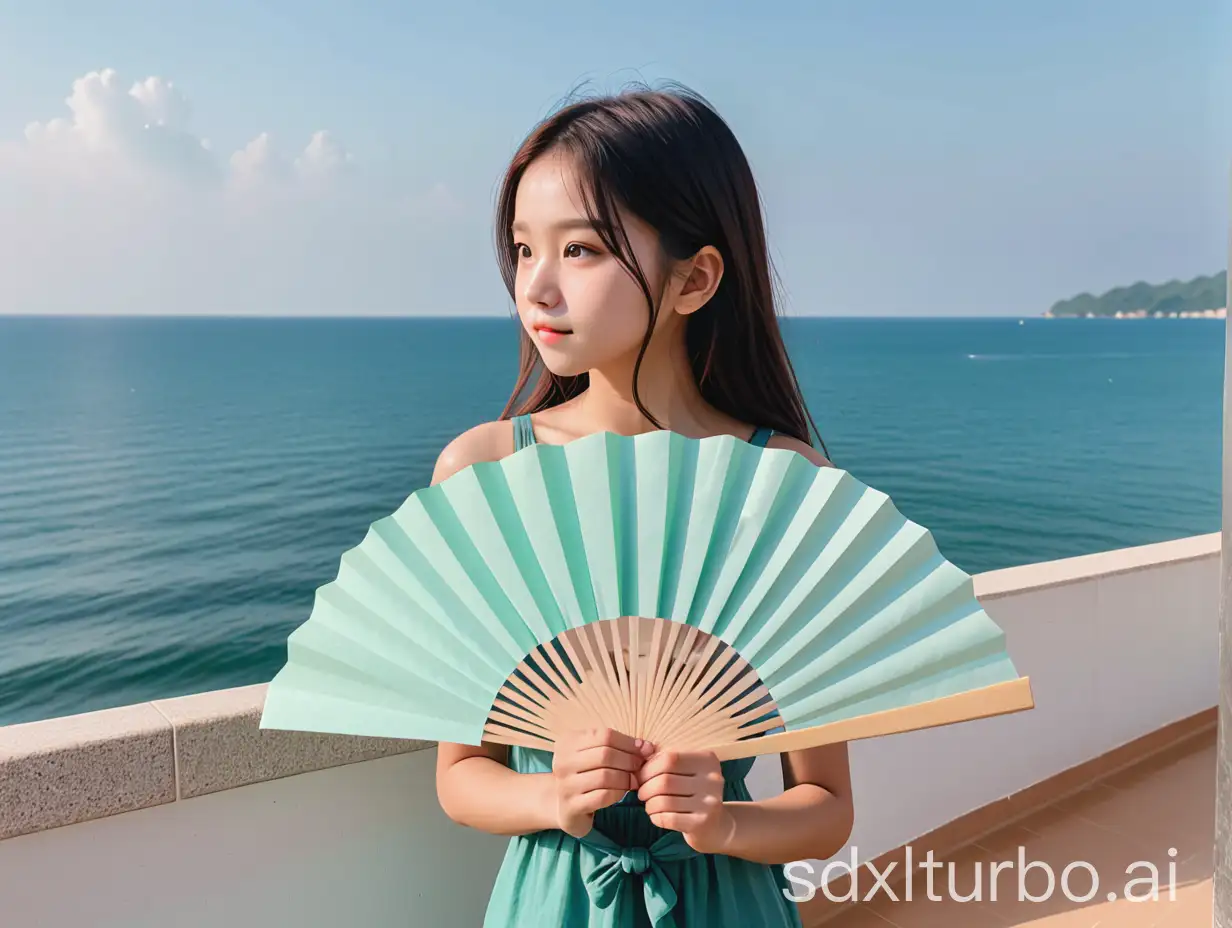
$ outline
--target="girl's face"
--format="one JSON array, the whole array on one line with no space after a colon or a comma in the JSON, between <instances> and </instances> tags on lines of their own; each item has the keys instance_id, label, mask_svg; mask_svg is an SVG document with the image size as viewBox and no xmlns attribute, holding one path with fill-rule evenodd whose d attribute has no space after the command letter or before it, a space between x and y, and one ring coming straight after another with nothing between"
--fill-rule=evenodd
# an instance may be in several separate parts
<instances>
[{"instance_id":1,"label":"girl's face","mask_svg":"<svg viewBox=\"0 0 1232 928\"><path fill-rule=\"evenodd\" d=\"M650 310L636 280L605 247L584 213L580 189L568 158L549 153L529 165L519 183L511 231L516 263L515 293L519 319L539 351L547 370L562 376L576 375L635 356L645 335ZM620 214L632 249L656 299L660 296L665 268L656 233L642 221L622 210ZM673 324L671 308L666 298L661 306L657 329Z\"/></svg>"}]
</instances>

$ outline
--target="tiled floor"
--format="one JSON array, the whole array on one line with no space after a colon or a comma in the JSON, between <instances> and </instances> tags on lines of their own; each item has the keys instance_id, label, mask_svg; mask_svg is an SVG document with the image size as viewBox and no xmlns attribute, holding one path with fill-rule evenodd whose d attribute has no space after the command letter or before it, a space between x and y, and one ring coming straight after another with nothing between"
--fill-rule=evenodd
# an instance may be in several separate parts
<instances>
[{"instance_id":1,"label":"tiled floor","mask_svg":"<svg viewBox=\"0 0 1232 928\"><path fill-rule=\"evenodd\" d=\"M896 902L883 892L868 901L851 905L824 923L826 928L1000 928L1011 925L1041 928L1207 928L1211 923L1211 886L1215 806L1215 730L1205 733L1052 805L946 858L933 871L933 899L928 898L928 871L914 865L911 902L900 891ZM1157 884L1156 899L1141 902L1127 898L1146 894ZM1043 866L1030 866L1036 860L1051 868L1054 889L1049 893L1049 873ZM1092 895L1092 874L1085 861L1098 875L1098 887ZM1073 862L1068 879L1068 894L1060 877ZM961 903L978 885L980 896ZM997 902L989 899L995 876Z\"/></svg>"}]
</instances>

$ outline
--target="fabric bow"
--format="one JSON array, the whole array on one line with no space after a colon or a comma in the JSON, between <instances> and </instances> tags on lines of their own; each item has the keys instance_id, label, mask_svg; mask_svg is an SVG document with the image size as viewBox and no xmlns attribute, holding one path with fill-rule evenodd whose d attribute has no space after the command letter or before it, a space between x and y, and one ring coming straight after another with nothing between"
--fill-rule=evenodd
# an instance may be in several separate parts
<instances>
[{"instance_id":1,"label":"fabric bow","mask_svg":"<svg viewBox=\"0 0 1232 928\"><path fill-rule=\"evenodd\" d=\"M674 928L676 921L672 913L677 903L677 894L660 862L684 860L698 855L697 851L690 847L679 832L671 832L662 836L649 847L622 847L595 829L589 834L579 840L588 859L583 865L583 876L587 893L598 908L607 909L615 903L624 880L629 875L640 874L643 878L643 895L647 913L654 928Z\"/></svg>"}]
</instances>

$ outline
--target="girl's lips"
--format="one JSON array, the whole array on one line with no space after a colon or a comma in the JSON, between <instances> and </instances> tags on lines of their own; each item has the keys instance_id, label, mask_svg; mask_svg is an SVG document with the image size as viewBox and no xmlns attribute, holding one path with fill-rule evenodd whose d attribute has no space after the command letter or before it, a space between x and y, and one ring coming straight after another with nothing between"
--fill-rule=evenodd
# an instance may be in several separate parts
<instances>
[{"instance_id":1,"label":"girl's lips","mask_svg":"<svg viewBox=\"0 0 1232 928\"><path fill-rule=\"evenodd\" d=\"M534 329L540 340L546 344L553 344L558 342L572 332L565 330L560 330L545 326L535 325Z\"/></svg>"}]
</instances>

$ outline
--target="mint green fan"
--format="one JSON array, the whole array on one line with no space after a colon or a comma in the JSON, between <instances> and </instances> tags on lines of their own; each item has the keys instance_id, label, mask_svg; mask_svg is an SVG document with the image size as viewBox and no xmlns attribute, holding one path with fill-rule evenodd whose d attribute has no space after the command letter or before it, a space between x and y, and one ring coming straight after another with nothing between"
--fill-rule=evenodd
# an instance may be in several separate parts
<instances>
[{"instance_id":1,"label":"mint green fan","mask_svg":"<svg viewBox=\"0 0 1232 928\"><path fill-rule=\"evenodd\" d=\"M1032 708L1029 680L1018 675L1006 650L1005 635L974 598L971 577L942 557L928 531L903 517L887 497L839 469L817 466L795 451L758 447L730 435L695 439L659 430L630 438L602 432L563 445L533 444L497 462L475 464L410 496L394 513L375 522L361 543L343 554L337 577L318 589L310 616L289 635L287 661L269 685L260 727L476 744L489 742L547 749L570 727L608 726L667 748L712 750L723 760L884 735Z\"/></svg>"}]
</instances>

